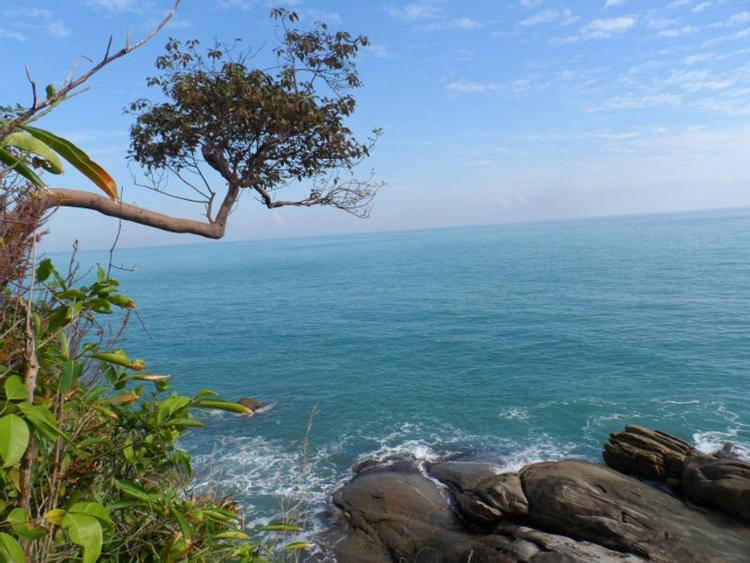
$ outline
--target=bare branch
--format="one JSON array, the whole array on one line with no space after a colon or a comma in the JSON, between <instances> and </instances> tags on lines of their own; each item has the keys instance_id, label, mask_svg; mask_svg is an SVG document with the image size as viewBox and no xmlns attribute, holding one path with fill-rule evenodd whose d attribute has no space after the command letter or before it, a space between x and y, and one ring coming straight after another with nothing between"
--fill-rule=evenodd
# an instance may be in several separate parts
<instances>
[{"instance_id":1,"label":"bare branch","mask_svg":"<svg viewBox=\"0 0 750 563\"><path fill-rule=\"evenodd\" d=\"M61 87L59 91L43 100L38 100L30 107L21 113L15 118L6 122L0 126L0 139L4 138L18 127L28 121L39 112L60 102L72 91L83 84L107 65L142 46L157 34L172 19L176 12L181 0L175 0L173 7L157 26L141 39L132 45L128 40L123 48L113 54L109 54L109 45L104 58L88 71L76 79L72 79Z\"/></svg>"}]
</instances>

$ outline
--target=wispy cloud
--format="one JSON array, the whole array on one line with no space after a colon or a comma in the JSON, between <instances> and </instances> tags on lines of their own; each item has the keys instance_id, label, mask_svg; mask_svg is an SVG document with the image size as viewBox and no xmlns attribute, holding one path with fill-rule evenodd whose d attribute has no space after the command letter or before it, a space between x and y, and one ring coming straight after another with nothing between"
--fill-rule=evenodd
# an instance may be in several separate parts
<instances>
[{"instance_id":1,"label":"wispy cloud","mask_svg":"<svg viewBox=\"0 0 750 563\"><path fill-rule=\"evenodd\" d=\"M136 7L136 0L88 0L87 2L90 6L112 12L124 12L135 11Z\"/></svg>"},{"instance_id":2,"label":"wispy cloud","mask_svg":"<svg viewBox=\"0 0 750 563\"><path fill-rule=\"evenodd\" d=\"M578 18L574 16L570 9L566 9L561 11L550 9L545 9L521 21L519 25L526 26L533 26L550 23L559 23L562 25L568 25L575 22Z\"/></svg>"},{"instance_id":3,"label":"wispy cloud","mask_svg":"<svg viewBox=\"0 0 750 563\"><path fill-rule=\"evenodd\" d=\"M619 6L624 4L626 0L606 0L604 7L605 10L611 8Z\"/></svg>"},{"instance_id":4,"label":"wispy cloud","mask_svg":"<svg viewBox=\"0 0 750 563\"><path fill-rule=\"evenodd\" d=\"M16 31L10 30L0 27L0 38L12 39L23 42L26 41L26 36L21 33Z\"/></svg>"},{"instance_id":5,"label":"wispy cloud","mask_svg":"<svg viewBox=\"0 0 750 563\"><path fill-rule=\"evenodd\" d=\"M387 13L391 16L401 21L412 22L439 18L443 16L442 10L437 6L431 3L421 2L423 3L411 3L402 7L398 6L389 6L385 8Z\"/></svg>"}]
</instances>

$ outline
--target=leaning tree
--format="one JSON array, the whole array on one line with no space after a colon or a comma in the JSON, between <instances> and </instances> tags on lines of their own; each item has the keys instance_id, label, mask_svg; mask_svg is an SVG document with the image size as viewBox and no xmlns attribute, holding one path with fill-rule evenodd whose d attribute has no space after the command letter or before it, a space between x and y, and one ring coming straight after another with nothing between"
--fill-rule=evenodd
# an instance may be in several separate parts
<instances>
[{"instance_id":1,"label":"leaning tree","mask_svg":"<svg viewBox=\"0 0 750 563\"><path fill-rule=\"evenodd\" d=\"M148 85L160 89L167 101L135 100L128 109L136 118L131 130L130 158L143 170L136 184L203 206L204 220L179 218L117 200L116 194L107 197L88 191L54 188L38 192L37 204L43 211L62 206L84 208L171 232L188 233L216 239L224 236L228 219L242 192L250 192L267 208L331 206L361 217L368 216L378 185L371 172L364 180L354 177L355 167L367 156L380 133L376 128L368 138L359 141L345 122L357 106L352 91L362 85L355 62L360 49L368 44L367 37L329 29L323 21L302 32L293 25L299 20L295 12L275 8L270 14L280 23L280 44L273 52L275 61L267 68L251 68L257 54L241 50L239 44L217 44L203 51L197 39L183 42L170 38L165 53L156 60L157 75L148 79ZM279 197L282 188L295 193L297 197Z\"/></svg>"}]
</instances>

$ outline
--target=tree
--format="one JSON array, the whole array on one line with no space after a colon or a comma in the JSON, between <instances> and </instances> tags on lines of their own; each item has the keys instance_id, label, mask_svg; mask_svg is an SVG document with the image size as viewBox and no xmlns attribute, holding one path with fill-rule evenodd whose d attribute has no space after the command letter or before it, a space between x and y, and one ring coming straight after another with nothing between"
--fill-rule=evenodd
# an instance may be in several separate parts
<instances>
[{"instance_id":1,"label":"tree","mask_svg":"<svg viewBox=\"0 0 750 563\"><path fill-rule=\"evenodd\" d=\"M130 158L143 167L150 189L204 205L205 221L177 218L85 191L57 188L38 193L42 208L79 207L172 232L191 233L215 239L224 236L228 218L242 191L251 191L267 208L329 206L366 218L378 186L372 175L361 181L352 175L355 168L369 153L381 131L377 130L366 141L358 141L344 122L354 111L356 102L351 92L362 85L355 63L359 50L369 43L366 37L331 31L325 23L317 22L311 31L301 31L291 26L299 19L294 12L276 8L271 15L281 24L281 44L274 52L278 64L265 70L248 68L251 52L236 52L238 45L218 44L202 53L197 39L182 43L172 38L155 64L160 75L148 79L149 86L159 88L168 101L157 103L144 99L133 102L128 110L137 118L131 129ZM277 199L278 189L306 181L311 183L304 196L290 199ZM165 178L179 181L187 191L176 193L163 187ZM211 184L209 170L219 175L224 185L220 188Z\"/></svg>"}]
</instances>

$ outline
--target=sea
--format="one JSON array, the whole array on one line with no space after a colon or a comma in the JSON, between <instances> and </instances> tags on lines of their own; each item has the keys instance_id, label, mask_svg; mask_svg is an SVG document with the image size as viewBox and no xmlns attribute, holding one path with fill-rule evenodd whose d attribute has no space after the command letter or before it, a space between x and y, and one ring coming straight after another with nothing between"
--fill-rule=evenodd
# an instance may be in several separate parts
<instances>
[{"instance_id":1,"label":"sea","mask_svg":"<svg viewBox=\"0 0 750 563\"><path fill-rule=\"evenodd\" d=\"M139 319L131 321L126 346L131 356L146 358L150 371L172 375L174 388L189 394L208 387L231 401L249 395L268 405L251 418L224 413L206 413L207 428L191 430L182 444L194 457L196 490L231 493L245 506L250 523L263 523L287 513L305 527L311 540L336 516L329 497L364 459L408 459L422 464L448 455L469 453L493 457L510 471L535 461L574 458L598 460L608 435L632 423L669 432L710 453L730 441L740 455L750 459L750 209L265 241L231 242L116 250L115 263L129 269L116 272L125 293L137 299ZM81 253L82 263L107 262L106 251Z\"/></svg>"}]
</instances>

